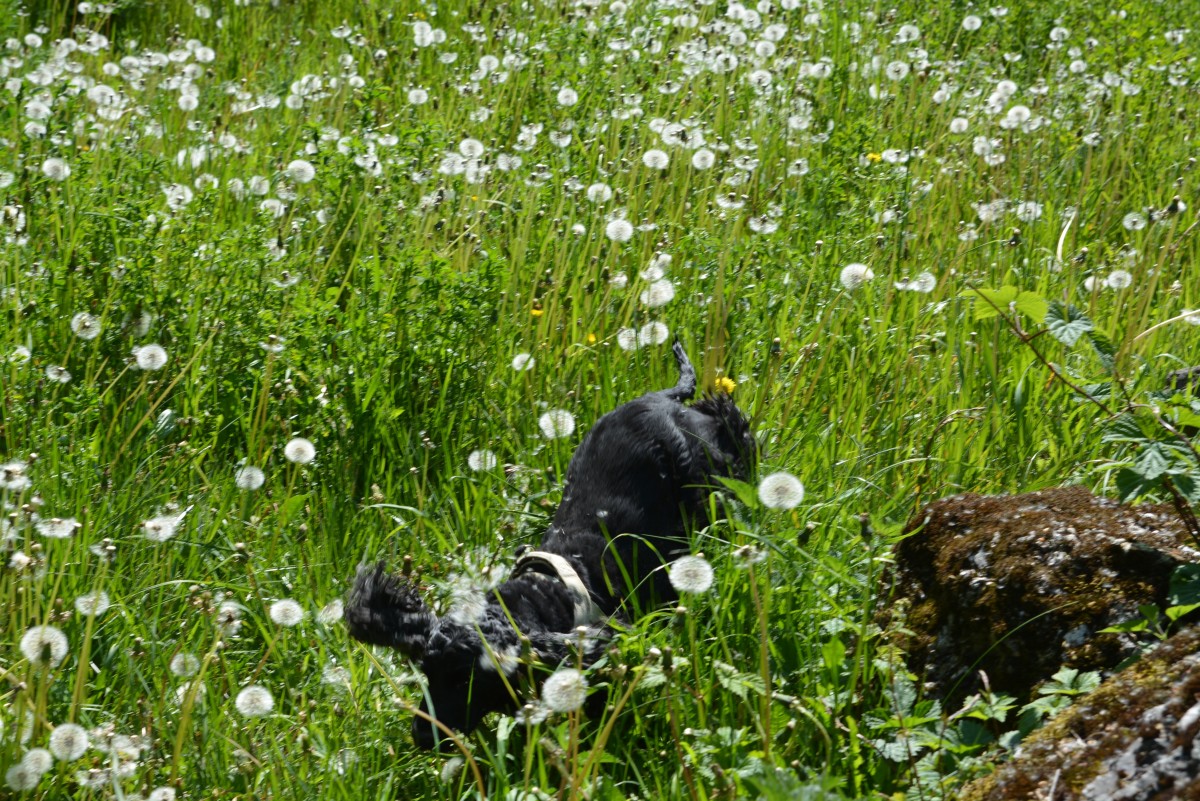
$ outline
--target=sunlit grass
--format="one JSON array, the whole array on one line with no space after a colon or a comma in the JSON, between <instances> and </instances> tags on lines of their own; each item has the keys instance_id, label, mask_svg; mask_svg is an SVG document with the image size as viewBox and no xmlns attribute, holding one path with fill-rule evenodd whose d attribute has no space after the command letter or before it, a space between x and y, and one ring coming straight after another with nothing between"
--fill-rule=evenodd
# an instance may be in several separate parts
<instances>
[{"instance_id":1,"label":"sunlit grass","mask_svg":"<svg viewBox=\"0 0 1200 801\"><path fill-rule=\"evenodd\" d=\"M5 100L0 109L4 244L0 245L0 462L12 463L2 485L4 565L0 573L0 768L7 770L65 721L95 730L85 757L55 762L26 797L201 797L632 797L795 796L803 782L851 797L897 792L940 798L940 787L877 748L900 667L873 630L889 539L921 504L950 493L1027 490L1072 481L1107 488L1095 410L1071 397L997 319L974 321L963 290L1009 284L1082 307L1118 347L1117 368L1134 386L1157 387L1168 370L1195 362L1196 330L1184 319L1135 336L1200 304L1194 205L1195 33L1197 16L1185 0L1120 11L1053 2L1015 4L970 30L957 10L909 3L881 16L870 3L769 3L753 15L701 3L528 4L168 3L35 5L6 17ZM464 770L413 748L406 727L420 695L411 666L350 642L331 607L362 559L411 560L437 596L465 563L505 563L546 524L574 446L599 414L674 379L669 337L680 337L709 384L726 375L762 438L765 468L799 475L808 491L799 508L784 512L727 503L728 519L694 537L718 575L713 589L636 621L587 680L610 700L605 716L560 715L534 726L499 718L469 739ZM71 648L57 668L38 668L17 644L36 625L61 628ZM555 407L572 412L580 427L567 439L543 439L536 419ZM234 701L252 683L273 694L271 713L247 718ZM1097 375L1095 357L1042 344L1073 376ZM294 628L272 621L270 605L292 598L307 614ZM75 599L103 590L113 605L93 618L76 612ZM160 370L139 369L134 350L156 343L168 356ZM36 521L58 518L81 524L62 540L39 535ZM299 436L315 445L311 463L289 462L284 445ZM849 263L866 264L874 278L848 289L838 278ZM234 477L247 465L265 472L261 488L240 489ZM172 538L147 538L153 518L177 519ZM101 327L91 340L71 329L83 311ZM496 467L470 470L468 453L494 451ZM675 294L663 305L644 292L665 279ZM626 242L605 234L618 217L633 225ZM652 147L669 155L663 170L642 161ZM764 560L747 566L737 548L760 547Z\"/></svg>"}]
</instances>

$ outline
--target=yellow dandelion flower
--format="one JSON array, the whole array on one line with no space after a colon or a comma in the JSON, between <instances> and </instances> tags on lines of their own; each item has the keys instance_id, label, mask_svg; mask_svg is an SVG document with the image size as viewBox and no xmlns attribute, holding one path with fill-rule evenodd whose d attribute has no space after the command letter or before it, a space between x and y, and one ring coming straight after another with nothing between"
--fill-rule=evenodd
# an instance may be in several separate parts
<instances>
[{"instance_id":1,"label":"yellow dandelion flower","mask_svg":"<svg viewBox=\"0 0 1200 801\"><path fill-rule=\"evenodd\" d=\"M597 338L596 334L592 333L588 333L586 336L586 342L590 345L595 344Z\"/></svg>"},{"instance_id":2,"label":"yellow dandelion flower","mask_svg":"<svg viewBox=\"0 0 1200 801\"><path fill-rule=\"evenodd\" d=\"M536 307L532 307L530 312L533 317L538 317L542 316L544 312L542 308Z\"/></svg>"},{"instance_id":3,"label":"yellow dandelion flower","mask_svg":"<svg viewBox=\"0 0 1200 801\"><path fill-rule=\"evenodd\" d=\"M879 163L882 159L882 154L874 152L867 153L867 159L872 163Z\"/></svg>"},{"instance_id":4,"label":"yellow dandelion flower","mask_svg":"<svg viewBox=\"0 0 1200 801\"><path fill-rule=\"evenodd\" d=\"M730 395L735 389L737 385L733 379L727 376L720 376L714 382L716 390Z\"/></svg>"}]
</instances>

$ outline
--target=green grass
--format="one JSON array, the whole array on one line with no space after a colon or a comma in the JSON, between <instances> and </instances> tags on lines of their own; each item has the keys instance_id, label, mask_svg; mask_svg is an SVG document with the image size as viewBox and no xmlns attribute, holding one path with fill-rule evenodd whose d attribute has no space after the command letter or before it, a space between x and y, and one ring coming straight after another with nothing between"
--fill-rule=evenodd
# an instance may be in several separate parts
<instances>
[{"instance_id":1,"label":"green grass","mask_svg":"<svg viewBox=\"0 0 1200 801\"><path fill-rule=\"evenodd\" d=\"M23 798L125 798L172 786L181 798L657 798L772 797L938 797L996 753L968 747L923 761L880 744L907 728L901 696L913 685L874 627L890 539L921 504L955 492L1012 492L1078 481L1114 493L1099 412L1059 384L1000 319L975 319L965 289L1011 285L1080 307L1118 348L1113 369L1136 391L1158 389L1166 371L1197 361L1197 330L1182 320L1136 335L1200 303L1193 207L1130 230L1125 215L1195 201L1196 34L1172 44L1165 32L1200 27L1190 0L1098 6L1021 0L967 32L962 4L840 2L771 11L739 26L722 5L629 2L623 14L581 3L212 2L209 16L181 0L119 0L110 12L81 15L61 1L9 7L0 169L7 177L0 273L0 461L26 461L30 489L1 491L4 562L0 575L0 768L7 770L66 721L137 740L55 764ZM545 527L573 448L599 414L675 378L667 344L621 349L620 330L655 322L683 341L708 383L728 374L765 447L764 473L784 469L804 480L807 498L790 513L727 503L728 519L694 538L718 576L712 591L638 620L588 680L611 704L601 720L562 715L534 727L494 718L469 740L469 764L453 778L409 740L412 666L349 641L341 624L317 621L363 559L410 557L436 596L469 555L503 563ZM71 651L55 669L37 669L17 646L31 625L63 630ZM1106 372L1097 356L1041 337L1037 347L1081 383ZM663 144L656 118L703 134L716 166L693 169L689 147ZM650 309L641 275L657 253L669 254L674 300ZM469 137L482 144L486 175L440 174L444 158ZM545 440L536 419L549 408L568 409L579 423L571 438ZM233 701L248 683L271 690L274 712L247 719ZM143 521L188 510L171 540L148 541ZM293 598L309 615L294 629L271 622L268 606ZM138 370L131 352L156 342L169 354L162 370ZM76 613L75 598L102 589L113 605L96 618ZM39 536L35 517L79 520L67 539ZM299 435L316 444L315 461L290 464L282 446ZM706 68L700 43L738 55L731 72ZM604 235L616 210L642 229L622 244ZM868 264L875 278L848 291L838 277L848 263ZM242 464L265 470L262 489L239 491L233 477ZM1022 131L999 124L1017 103L1041 122ZM84 311L100 321L96 339L76 337L70 321ZM501 466L476 473L466 462L474 449L493 450ZM293 108L283 101L306 75L322 87ZM415 22L445 30L445 42L414 46ZM168 665L181 652L200 660L195 677L174 676ZM1000 219L982 223L973 204L1010 200ZM928 270L936 281L928 294L894 288ZM292 181L286 165L302 158L316 169L311 183ZM766 560L740 568L733 550L753 542ZM192 200L172 211L164 186L188 185ZM980 135L1006 158L990 165L972 149ZM987 98L1007 78L1017 91L989 113ZM241 627L222 629L221 603L235 603ZM665 171L643 166L650 147L670 154ZM774 22L788 26L778 42L753 50ZM71 166L65 181L42 171L52 156ZM882 74L897 59L913 65L901 81ZM195 109L180 109L181 83L194 85ZM1015 216L1022 201L1041 203L1037 220ZM1104 286L1113 270L1129 271L1128 288ZM594 183L608 184L612 200L588 200ZM861 539L859 514L869 514L876 536ZM771 71L769 89L751 85L756 69ZM517 353L533 354L532 370L513 370ZM565 85L579 94L573 107L556 100ZM93 82L124 94L105 104ZM910 22L920 39L894 42ZM70 34L85 50L55 49Z\"/></svg>"}]
</instances>

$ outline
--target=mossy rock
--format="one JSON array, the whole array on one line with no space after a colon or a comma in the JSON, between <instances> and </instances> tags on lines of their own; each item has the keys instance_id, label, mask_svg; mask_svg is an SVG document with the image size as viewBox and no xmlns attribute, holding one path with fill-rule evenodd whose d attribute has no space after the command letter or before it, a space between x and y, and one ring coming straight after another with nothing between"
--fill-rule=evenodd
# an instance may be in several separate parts
<instances>
[{"instance_id":1,"label":"mossy rock","mask_svg":"<svg viewBox=\"0 0 1200 801\"><path fill-rule=\"evenodd\" d=\"M985 671L992 689L1028 701L1034 689L1064 665L1078 669L1108 671L1135 654L1145 644L1129 634L1100 634L1101 629L1136 618L1140 604L1164 605L1172 572L1179 563L1200 561L1175 510L1169 506L1126 506L1097 496L1078 486L1011 496L962 495L939 500L918 513L905 528L906 538L896 546L892 586L894 601L881 622L891 625L898 644L908 655L910 669L925 680L927 692L952 706L979 689L979 671Z\"/></svg>"},{"instance_id":2,"label":"mossy rock","mask_svg":"<svg viewBox=\"0 0 1200 801\"><path fill-rule=\"evenodd\" d=\"M1171 638L1132 666L1114 676L1025 741L1012 761L998 767L994 773L969 785L959 794L960 801L1010 801L1052 798L1056 801L1160 801L1200 798L1200 627L1190 627Z\"/></svg>"}]
</instances>

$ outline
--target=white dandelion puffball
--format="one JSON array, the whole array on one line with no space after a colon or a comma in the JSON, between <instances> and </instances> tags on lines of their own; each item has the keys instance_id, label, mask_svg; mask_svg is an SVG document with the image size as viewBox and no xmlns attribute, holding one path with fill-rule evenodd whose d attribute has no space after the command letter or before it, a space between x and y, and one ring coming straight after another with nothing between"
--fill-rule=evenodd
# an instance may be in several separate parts
<instances>
[{"instance_id":1,"label":"white dandelion puffball","mask_svg":"<svg viewBox=\"0 0 1200 801\"><path fill-rule=\"evenodd\" d=\"M41 748L33 748L26 752L21 760L21 764L37 774L41 775L47 772L53 767L54 757L48 750Z\"/></svg>"},{"instance_id":2,"label":"white dandelion puffball","mask_svg":"<svg viewBox=\"0 0 1200 801\"><path fill-rule=\"evenodd\" d=\"M585 701L587 692L587 684L584 676L579 670L572 668L564 668L558 670L547 679L542 690L542 701L550 709L556 712L569 712L579 709Z\"/></svg>"},{"instance_id":3,"label":"white dandelion puffball","mask_svg":"<svg viewBox=\"0 0 1200 801\"><path fill-rule=\"evenodd\" d=\"M1182 319L1188 324L1200 326L1200 310L1194 310L1186 309L1181 312Z\"/></svg>"},{"instance_id":4,"label":"white dandelion puffball","mask_svg":"<svg viewBox=\"0 0 1200 801\"><path fill-rule=\"evenodd\" d=\"M852 263L842 269L840 275L840 281L843 287L848 290L853 290L874 279L874 273L869 267L864 264L858 263Z\"/></svg>"},{"instance_id":5,"label":"white dandelion puffball","mask_svg":"<svg viewBox=\"0 0 1200 801\"><path fill-rule=\"evenodd\" d=\"M490 470L496 467L498 460L495 453L486 449L479 449L471 452L468 456L467 461L468 467L472 470L477 472Z\"/></svg>"},{"instance_id":6,"label":"white dandelion puffball","mask_svg":"<svg viewBox=\"0 0 1200 801\"><path fill-rule=\"evenodd\" d=\"M275 701L270 691L260 685L249 685L240 691L235 700L235 705L238 712L247 717L261 717L267 715L274 709Z\"/></svg>"},{"instance_id":7,"label":"white dandelion puffball","mask_svg":"<svg viewBox=\"0 0 1200 801\"><path fill-rule=\"evenodd\" d=\"M135 349L134 354L137 367L142 370L149 371L156 371L163 368L166 364L168 360L167 352L157 344L149 344Z\"/></svg>"},{"instance_id":8,"label":"white dandelion puffball","mask_svg":"<svg viewBox=\"0 0 1200 801\"><path fill-rule=\"evenodd\" d=\"M539 417L538 424L543 436L548 439L552 439L568 437L574 432L576 424L574 416L568 411L560 409L551 409Z\"/></svg>"},{"instance_id":9,"label":"white dandelion puffball","mask_svg":"<svg viewBox=\"0 0 1200 801\"><path fill-rule=\"evenodd\" d=\"M86 730L82 726L72 723L64 723L56 727L50 735L48 746L54 757L61 761L73 761L82 757L89 747L89 737Z\"/></svg>"},{"instance_id":10,"label":"white dandelion puffball","mask_svg":"<svg viewBox=\"0 0 1200 801\"><path fill-rule=\"evenodd\" d=\"M709 562L700 555L688 555L680 558L672 563L668 571L668 578L673 588L680 593L700 594L708 591L714 580L714 571Z\"/></svg>"},{"instance_id":11,"label":"white dandelion puffball","mask_svg":"<svg viewBox=\"0 0 1200 801\"><path fill-rule=\"evenodd\" d=\"M40 625L29 628L21 638L19 646L21 653L33 664L39 667L57 667L65 658L69 649L69 645L66 635L58 628L48 625Z\"/></svg>"},{"instance_id":12,"label":"white dandelion puffball","mask_svg":"<svg viewBox=\"0 0 1200 801\"><path fill-rule=\"evenodd\" d=\"M170 787L162 786L151 791L146 797L147 801L175 801L177 795L175 789Z\"/></svg>"},{"instance_id":13,"label":"white dandelion puffball","mask_svg":"<svg viewBox=\"0 0 1200 801\"><path fill-rule=\"evenodd\" d=\"M52 518L39 520L35 526L38 534L49 539L65 539L73 535L81 525L75 518Z\"/></svg>"},{"instance_id":14,"label":"white dandelion puffball","mask_svg":"<svg viewBox=\"0 0 1200 801\"><path fill-rule=\"evenodd\" d=\"M648 288L641 293L640 298L642 303L651 308L656 308L668 304L675 296L675 289L671 279L663 278L650 284Z\"/></svg>"},{"instance_id":15,"label":"white dandelion puffball","mask_svg":"<svg viewBox=\"0 0 1200 801\"><path fill-rule=\"evenodd\" d=\"M71 169L68 163L60 158L52 157L45 160L42 166L42 171L45 176L51 180L60 182L65 180L71 173Z\"/></svg>"},{"instance_id":16,"label":"white dandelion puffball","mask_svg":"<svg viewBox=\"0 0 1200 801\"><path fill-rule=\"evenodd\" d=\"M653 345L660 345L666 342L669 337L669 329L665 324L659 321L653 321L642 326L638 333L638 341L640 346Z\"/></svg>"},{"instance_id":17,"label":"white dandelion puffball","mask_svg":"<svg viewBox=\"0 0 1200 801\"><path fill-rule=\"evenodd\" d=\"M565 107L569 107L575 105L578 101L578 93L573 89L569 87L564 87L558 91L556 98L559 105Z\"/></svg>"},{"instance_id":18,"label":"white dandelion puffball","mask_svg":"<svg viewBox=\"0 0 1200 801\"><path fill-rule=\"evenodd\" d=\"M1131 286L1133 282L1133 278L1132 274L1125 270L1118 269L1111 272L1105 280L1105 284L1110 288L1116 290L1122 290Z\"/></svg>"},{"instance_id":19,"label":"white dandelion puffball","mask_svg":"<svg viewBox=\"0 0 1200 801\"><path fill-rule=\"evenodd\" d=\"M319 610L316 616L319 623L327 626L335 624L343 620L344 608L343 600L335 599L327 604Z\"/></svg>"},{"instance_id":20,"label":"white dandelion puffball","mask_svg":"<svg viewBox=\"0 0 1200 801\"><path fill-rule=\"evenodd\" d=\"M248 491L253 491L258 489L265 483L265 474L260 468L252 466L247 466L239 468L234 477L235 486L240 489Z\"/></svg>"},{"instance_id":21,"label":"white dandelion puffball","mask_svg":"<svg viewBox=\"0 0 1200 801\"><path fill-rule=\"evenodd\" d=\"M41 775L23 762L19 762L11 766L5 773L5 780L8 787L13 790L19 792L33 790L39 783Z\"/></svg>"},{"instance_id":22,"label":"white dandelion puffball","mask_svg":"<svg viewBox=\"0 0 1200 801\"><path fill-rule=\"evenodd\" d=\"M625 351L634 351L639 347L638 332L634 329L629 327L625 327L618 330L616 339L619 347Z\"/></svg>"},{"instance_id":23,"label":"white dandelion puffball","mask_svg":"<svg viewBox=\"0 0 1200 801\"><path fill-rule=\"evenodd\" d=\"M669 165L670 160L668 154L664 151L657 149L650 149L645 152L642 157L643 164L649 169L660 170L666 169Z\"/></svg>"},{"instance_id":24,"label":"white dandelion puffball","mask_svg":"<svg viewBox=\"0 0 1200 801\"><path fill-rule=\"evenodd\" d=\"M528 353L518 353L513 358L511 364L513 370L520 371L526 371L532 369L535 363L534 357Z\"/></svg>"},{"instance_id":25,"label":"white dandelion puffball","mask_svg":"<svg viewBox=\"0 0 1200 801\"><path fill-rule=\"evenodd\" d=\"M617 218L608 222L605 228L605 234L608 239L614 242L621 243L627 242L632 238L634 231L634 225L624 218Z\"/></svg>"},{"instance_id":26,"label":"white dandelion puffball","mask_svg":"<svg viewBox=\"0 0 1200 801\"><path fill-rule=\"evenodd\" d=\"M290 599L285 599L274 602L269 608L269 615L272 621L278 625L286 627L293 627L299 624L304 620L306 613L299 603Z\"/></svg>"},{"instance_id":27,"label":"white dandelion puffball","mask_svg":"<svg viewBox=\"0 0 1200 801\"><path fill-rule=\"evenodd\" d=\"M315 168L309 161L298 159L288 163L286 170L287 175L294 181L298 183L308 183L314 179L316 174Z\"/></svg>"},{"instance_id":28,"label":"white dandelion puffball","mask_svg":"<svg viewBox=\"0 0 1200 801\"><path fill-rule=\"evenodd\" d=\"M693 153L691 161L693 168L700 170L706 170L712 167L715 162L715 156L714 152L706 148L700 148Z\"/></svg>"},{"instance_id":29,"label":"white dandelion puffball","mask_svg":"<svg viewBox=\"0 0 1200 801\"><path fill-rule=\"evenodd\" d=\"M758 496L763 505L772 509L791 509L797 506L804 498L804 488L799 479L789 473L780 471L770 474L761 480L758 487Z\"/></svg>"},{"instance_id":30,"label":"white dandelion puffball","mask_svg":"<svg viewBox=\"0 0 1200 801\"><path fill-rule=\"evenodd\" d=\"M201 664L200 659L193 654L181 651L175 654L171 659L169 663L169 669L172 674L178 677L185 678L191 677L199 671Z\"/></svg>"},{"instance_id":31,"label":"white dandelion puffball","mask_svg":"<svg viewBox=\"0 0 1200 801\"><path fill-rule=\"evenodd\" d=\"M105 592L99 590L77 597L75 601L75 607L77 612L85 616L99 616L109 609L111 604L109 595Z\"/></svg>"},{"instance_id":32,"label":"white dandelion puffball","mask_svg":"<svg viewBox=\"0 0 1200 801\"><path fill-rule=\"evenodd\" d=\"M162 515L146 520L141 524L144 538L153 542L164 542L171 539L176 535L178 527L183 518L183 514L178 515Z\"/></svg>"},{"instance_id":33,"label":"white dandelion puffball","mask_svg":"<svg viewBox=\"0 0 1200 801\"><path fill-rule=\"evenodd\" d=\"M284 448L284 455L289 461L299 464L307 464L315 458L316 452L315 447L311 441L305 438L297 437L289 441Z\"/></svg>"},{"instance_id":34,"label":"white dandelion puffball","mask_svg":"<svg viewBox=\"0 0 1200 801\"><path fill-rule=\"evenodd\" d=\"M100 320L93 315L83 312L74 315L70 324L71 329L75 335L84 340L93 340L100 334L101 328Z\"/></svg>"}]
</instances>

